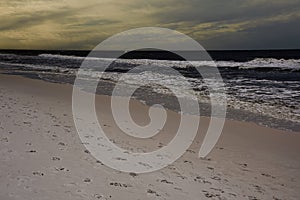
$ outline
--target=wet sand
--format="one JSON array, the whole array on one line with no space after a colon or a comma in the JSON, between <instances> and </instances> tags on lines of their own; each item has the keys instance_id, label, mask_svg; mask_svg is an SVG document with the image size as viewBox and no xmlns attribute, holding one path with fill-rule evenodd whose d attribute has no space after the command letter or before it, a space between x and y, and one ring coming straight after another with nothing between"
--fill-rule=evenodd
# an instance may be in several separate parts
<instances>
[{"instance_id":1,"label":"wet sand","mask_svg":"<svg viewBox=\"0 0 300 200\"><path fill-rule=\"evenodd\" d=\"M264 127L251 123L227 120L221 138L212 152L204 159L198 159L198 153L209 119L201 118L199 132L193 144L182 157L168 167L156 172L144 174L122 173L109 168L94 158L81 142L75 128L72 115L72 85L50 83L17 76L0 75L0 169L0 199L124 199L270 199L300 199L300 133L288 132ZM178 126L179 114L168 110L168 121L161 134L150 139L143 140L131 138L122 133L112 120L109 103L111 97L98 95L96 99L98 115L109 138L121 147L133 151L144 152L156 149L168 143L176 131ZM135 121L144 126L149 120L147 115L148 107L133 99L131 103L131 113Z\"/></svg>"}]
</instances>

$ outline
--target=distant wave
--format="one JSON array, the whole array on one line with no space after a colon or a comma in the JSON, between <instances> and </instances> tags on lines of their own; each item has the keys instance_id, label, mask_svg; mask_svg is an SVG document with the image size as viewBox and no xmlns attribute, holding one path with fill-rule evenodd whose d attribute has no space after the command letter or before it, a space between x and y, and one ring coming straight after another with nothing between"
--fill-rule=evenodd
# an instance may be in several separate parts
<instances>
[{"instance_id":1,"label":"distant wave","mask_svg":"<svg viewBox=\"0 0 300 200\"><path fill-rule=\"evenodd\" d=\"M85 57L75 56L64 55L52 54L39 54L39 57L49 58L64 59L72 59L81 60L85 59Z\"/></svg>"},{"instance_id":2,"label":"distant wave","mask_svg":"<svg viewBox=\"0 0 300 200\"><path fill-rule=\"evenodd\" d=\"M251 68L272 68L291 69L300 69L300 59L290 59L286 60L284 59L264 58L256 58L256 59L246 62L238 62L230 61L232 62L224 61L218 61L217 64L218 67L233 67L246 68L244 69Z\"/></svg>"},{"instance_id":3,"label":"distant wave","mask_svg":"<svg viewBox=\"0 0 300 200\"><path fill-rule=\"evenodd\" d=\"M121 72L121 71L128 70L138 65L155 66L160 66L171 67L181 69L188 69L194 67L211 67L228 68L246 70L261 70L270 71L275 70L296 71L300 71L300 59L286 59L264 58L257 58L246 62L228 61L178 61L162 60L140 59L117 59L107 58L85 57L65 55L51 54L41 54L37 56L30 56L11 54L0 54L0 61L3 65L5 63L9 65L22 65L23 67L36 68L34 67L49 69L59 67L63 69L68 68L74 69L79 68L81 64L84 60L96 64L93 66L105 66L112 63L111 69Z\"/></svg>"},{"instance_id":4,"label":"distant wave","mask_svg":"<svg viewBox=\"0 0 300 200\"><path fill-rule=\"evenodd\" d=\"M161 60L139 59L117 59L117 60L110 58L81 57L75 56L58 55L50 54L41 54L38 56L46 58L66 59L71 60L69 59L81 60L88 59L86 60L104 61L108 62L109 61L114 61L118 63L137 65L170 66L177 68L199 67L203 66L220 67L233 67L243 69L266 68L290 69L300 70L300 59L286 59L264 58L257 58L253 60L245 62L227 61L179 61Z\"/></svg>"}]
</instances>

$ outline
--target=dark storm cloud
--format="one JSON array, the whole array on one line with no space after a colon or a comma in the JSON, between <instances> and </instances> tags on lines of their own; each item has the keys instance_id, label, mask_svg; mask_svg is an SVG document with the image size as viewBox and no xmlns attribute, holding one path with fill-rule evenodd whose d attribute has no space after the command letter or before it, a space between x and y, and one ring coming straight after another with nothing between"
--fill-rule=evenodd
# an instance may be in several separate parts
<instances>
[{"instance_id":1,"label":"dark storm cloud","mask_svg":"<svg viewBox=\"0 0 300 200\"><path fill-rule=\"evenodd\" d=\"M267 16L271 16L289 12L299 10L300 6L300 2L297 0L275 0L271 1L261 0L229 0L223 1L201 0L190 0L186 1L175 0L171 1L156 1L152 5L153 7L162 8L150 16L159 19L163 23L168 23L182 21L190 22L195 23L204 23L218 21L236 20L257 19L262 18Z\"/></svg>"},{"instance_id":2,"label":"dark storm cloud","mask_svg":"<svg viewBox=\"0 0 300 200\"><path fill-rule=\"evenodd\" d=\"M204 47L209 47L213 49L218 49L221 45L230 49L267 49L271 48L284 49L288 49L292 48L296 49L300 47L300 40L299 35L300 31L299 20L291 20L293 21L278 23L274 23L254 28L250 28L243 31L236 32L235 34L225 34L215 37L209 39L203 42Z\"/></svg>"},{"instance_id":3,"label":"dark storm cloud","mask_svg":"<svg viewBox=\"0 0 300 200\"><path fill-rule=\"evenodd\" d=\"M299 40L297 36L300 34L300 30L297 25L300 19L300 1L287 1L244 1L238 0L216 1L203 0L197 1L179 1L173 4L178 5L155 13L151 16L159 19L162 26L179 30L198 40L201 44L210 49L231 49L280 48L300 48ZM157 2L163 8L166 4Z\"/></svg>"},{"instance_id":4,"label":"dark storm cloud","mask_svg":"<svg viewBox=\"0 0 300 200\"><path fill-rule=\"evenodd\" d=\"M299 40L296 36L300 33L297 24L300 18L300 0L188 0L184 1L178 0L129 0L125 1L121 0L71 0L67 1L57 0L44 1L40 0L4 0L0 6L0 48L58 48L81 49L91 48L106 38L114 34L133 28L148 26L154 26L170 28L184 33L197 40L207 48L212 49L223 49L272 48L299 48Z\"/></svg>"}]
</instances>

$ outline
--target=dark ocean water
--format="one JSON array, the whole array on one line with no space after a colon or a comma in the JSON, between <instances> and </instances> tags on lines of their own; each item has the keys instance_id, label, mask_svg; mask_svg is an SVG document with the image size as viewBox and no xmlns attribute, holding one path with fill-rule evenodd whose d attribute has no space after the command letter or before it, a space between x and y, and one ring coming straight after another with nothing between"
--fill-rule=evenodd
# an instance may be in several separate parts
<instances>
[{"instance_id":1,"label":"dark ocean water","mask_svg":"<svg viewBox=\"0 0 300 200\"><path fill-rule=\"evenodd\" d=\"M110 94L115 83L118 82L120 77L126 73L127 80L121 84L133 85L137 82L142 83L149 79L154 80L162 79L167 81L177 87L179 92L184 96L187 91L180 83L180 78L172 75L162 73L146 72L127 73L130 70L139 65L172 67L182 74L189 82L192 86L199 100L202 115L209 115L209 92L201 76L196 69L197 67L208 68L217 67L224 81L227 93L228 109L228 118L249 121L253 121L260 124L277 128L300 131L300 50L282 50L280 51L213 51L209 53L214 61L206 60L195 60L188 62L173 54L166 52L151 52L143 51L126 53L121 59L113 60L113 62L105 72L97 70L88 70L85 72L87 77L96 78L101 75L103 77L98 85L98 93L103 94ZM4 50L0 52L0 69L2 73L15 74L21 74L33 78L38 78L48 81L73 84L78 69L81 65L88 53L87 51L26 51ZM171 109L178 110L178 104L172 92L159 85L148 85L136 91L135 97L146 102L148 104L161 103ZM90 62L103 66L107 63L112 61L113 53L102 54L100 58L95 57L86 59Z\"/></svg>"}]
</instances>

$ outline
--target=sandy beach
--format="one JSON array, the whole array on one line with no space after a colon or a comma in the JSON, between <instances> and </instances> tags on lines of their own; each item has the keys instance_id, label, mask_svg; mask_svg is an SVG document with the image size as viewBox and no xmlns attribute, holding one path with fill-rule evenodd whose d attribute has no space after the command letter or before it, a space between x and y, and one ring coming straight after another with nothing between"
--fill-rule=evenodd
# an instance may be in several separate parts
<instances>
[{"instance_id":1,"label":"sandy beach","mask_svg":"<svg viewBox=\"0 0 300 200\"><path fill-rule=\"evenodd\" d=\"M213 199L280 200L300 200L300 133L283 131L264 127L251 123L227 120L221 137L217 145L207 158L203 159L198 158L198 153L209 119L201 118L199 132L194 142L184 155L170 166L156 172L144 174L124 173L111 169L95 159L85 148L81 142L75 128L72 113L72 85L59 84L9 75L0 75L0 183L0 200L10 200L79 199L168 199L173 200L192 199ZM102 120L109 138L121 147L132 151L147 152L167 144L178 125L179 115L172 111L168 111L168 121L161 134L144 141L130 138L121 132L112 119L109 103L111 97L97 95L96 99L98 115ZM132 99L131 110L133 119L140 124L147 124L147 115L148 107L137 101Z\"/></svg>"}]
</instances>

